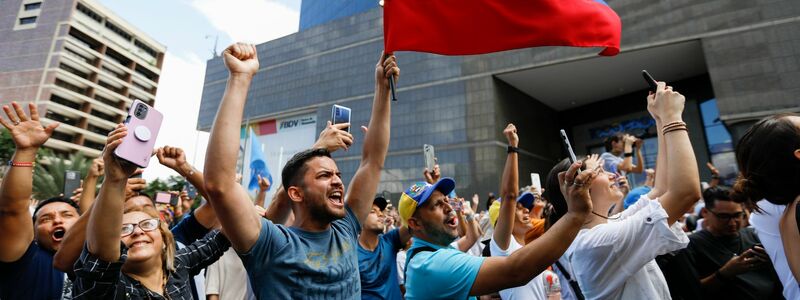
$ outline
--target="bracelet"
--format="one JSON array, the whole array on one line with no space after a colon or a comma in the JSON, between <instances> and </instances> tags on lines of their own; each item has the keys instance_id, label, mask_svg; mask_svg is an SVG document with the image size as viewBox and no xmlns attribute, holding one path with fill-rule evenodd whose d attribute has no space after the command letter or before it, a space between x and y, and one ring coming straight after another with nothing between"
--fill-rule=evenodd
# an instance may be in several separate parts
<instances>
[{"instance_id":1,"label":"bracelet","mask_svg":"<svg viewBox=\"0 0 800 300\"><path fill-rule=\"evenodd\" d=\"M519 148L517 147L513 147L515 146L508 145L507 152L507 153L511 154L509 153L519 153Z\"/></svg>"},{"instance_id":2,"label":"bracelet","mask_svg":"<svg viewBox=\"0 0 800 300\"><path fill-rule=\"evenodd\" d=\"M33 167L35 166L35 162L21 162L9 161L8 165L14 167Z\"/></svg>"},{"instance_id":3,"label":"bracelet","mask_svg":"<svg viewBox=\"0 0 800 300\"><path fill-rule=\"evenodd\" d=\"M662 125L662 130L663 128L667 128L669 127L682 125L685 126L686 124L685 122L681 121L675 121L670 123L669 123L663 126Z\"/></svg>"},{"instance_id":4,"label":"bracelet","mask_svg":"<svg viewBox=\"0 0 800 300\"><path fill-rule=\"evenodd\" d=\"M624 157L633 157L633 152L626 152L625 154L624 152Z\"/></svg>"},{"instance_id":5,"label":"bracelet","mask_svg":"<svg viewBox=\"0 0 800 300\"><path fill-rule=\"evenodd\" d=\"M684 127L676 127L665 130L663 130L663 135L667 135L665 134L676 131L686 131L688 134L688 128Z\"/></svg>"}]
</instances>

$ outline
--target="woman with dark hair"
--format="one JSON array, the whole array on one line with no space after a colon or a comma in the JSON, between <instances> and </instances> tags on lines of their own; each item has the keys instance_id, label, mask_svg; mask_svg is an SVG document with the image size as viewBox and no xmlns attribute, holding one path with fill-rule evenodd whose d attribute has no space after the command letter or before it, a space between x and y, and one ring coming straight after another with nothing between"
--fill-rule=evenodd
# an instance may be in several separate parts
<instances>
[{"instance_id":1,"label":"woman with dark hair","mask_svg":"<svg viewBox=\"0 0 800 300\"><path fill-rule=\"evenodd\" d=\"M610 217L607 212L612 205L619 202L624 197L617 184L617 174L605 171L606 176L599 176L589 185L593 212L570 247L556 263L556 269L560 274L563 289L574 293L571 299L670 299L670 294L664 277L655 261L656 256L687 247L688 238L677 221L700 197L698 166L690 142L687 128L681 117L685 100L681 94L659 81L657 92L648 96L648 110L654 118L658 127L659 152L655 188L623 212ZM566 203L559 191L557 174L567 169L568 163L565 159L551 170L547 180L547 196L553 207L548 213L548 223L553 224L566 210Z\"/></svg>"},{"instance_id":2,"label":"woman with dark hair","mask_svg":"<svg viewBox=\"0 0 800 300\"><path fill-rule=\"evenodd\" d=\"M740 172L732 197L753 211L750 220L767 252L784 287L783 295L788 299L800 299L800 234L797 224L798 209L800 209L800 117L796 114L780 114L763 119L752 126L742 137L736 146L736 157Z\"/></svg>"},{"instance_id":3,"label":"woman with dark hair","mask_svg":"<svg viewBox=\"0 0 800 300\"><path fill-rule=\"evenodd\" d=\"M121 123L109 134L103 156L105 167L105 179L93 208L86 231L86 244L74 268L76 278L73 287L73 298L81 299L192 299L190 284L191 277L197 274L203 269L217 260L230 246L228 240L217 231L213 231L201 239L177 251L174 238L164 222L159 221L158 213L153 209L130 208L123 211L126 181L135 170L135 166L123 162L112 153L127 134L127 128Z\"/></svg>"}]
</instances>

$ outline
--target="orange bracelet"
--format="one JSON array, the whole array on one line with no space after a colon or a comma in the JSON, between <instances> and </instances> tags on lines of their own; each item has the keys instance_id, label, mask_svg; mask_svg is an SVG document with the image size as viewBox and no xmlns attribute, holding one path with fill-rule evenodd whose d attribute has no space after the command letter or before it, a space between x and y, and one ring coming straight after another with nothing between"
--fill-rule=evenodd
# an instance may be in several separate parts
<instances>
[{"instance_id":1,"label":"orange bracelet","mask_svg":"<svg viewBox=\"0 0 800 300\"><path fill-rule=\"evenodd\" d=\"M21 162L9 161L9 165L13 167L34 167L35 163L33 162Z\"/></svg>"}]
</instances>

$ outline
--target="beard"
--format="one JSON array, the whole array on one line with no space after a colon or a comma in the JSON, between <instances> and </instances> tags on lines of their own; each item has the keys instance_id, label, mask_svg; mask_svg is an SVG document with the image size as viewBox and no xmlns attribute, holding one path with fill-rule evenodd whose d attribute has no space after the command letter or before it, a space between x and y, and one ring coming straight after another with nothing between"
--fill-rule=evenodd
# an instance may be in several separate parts
<instances>
[{"instance_id":1,"label":"beard","mask_svg":"<svg viewBox=\"0 0 800 300\"><path fill-rule=\"evenodd\" d=\"M458 238L457 231L453 232L450 232L444 227L443 222L430 222L426 220L422 220L424 228L423 232L433 241L437 244L442 245L449 245Z\"/></svg>"},{"instance_id":2,"label":"beard","mask_svg":"<svg viewBox=\"0 0 800 300\"><path fill-rule=\"evenodd\" d=\"M313 195L314 200L309 197L306 198L307 202L307 206L309 211L310 216L314 219L324 221L328 223L345 217L345 213L344 209L339 210L332 208L328 205L328 200L326 195ZM312 193L306 192L306 195L312 195Z\"/></svg>"}]
</instances>

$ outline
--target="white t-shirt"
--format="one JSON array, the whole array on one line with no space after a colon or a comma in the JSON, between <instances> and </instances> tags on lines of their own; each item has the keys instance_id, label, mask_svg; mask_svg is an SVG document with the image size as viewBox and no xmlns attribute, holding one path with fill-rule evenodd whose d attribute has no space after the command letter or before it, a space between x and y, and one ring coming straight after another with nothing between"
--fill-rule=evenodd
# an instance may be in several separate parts
<instances>
[{"instance_id":1,"label":"white t-shirt","mask_svg":"<svg viewBox=\"0 0 800 300\"><path fill-rule=\"evenodd\" d=\"M481 257L482 255L483 247L484 247L482 243L478 240L464 253L474 256ZM450 244L450 246L460 251L458 244L458 242L459 238Z\"/></svg>"},{"instance_id":2,"label":"white t-shirt","mask_svg":"<svg viewBox=\"0 0 800 300\"><path fill-rule=\"evenodd\" d=\"M501 290L499 293L503 300L516 300L539 299L545 300L548 299L546 289L548 285L545 279L544 273L540 273L525 285L513 288ZM511 237L508 249L502 251L493 238L490 242L490 251L492 256L497 256L506 257L523 247L523 246L518 243L515 238Z\"/></svg>"},{"instance_id":3,"label":"white t-shirt","mask_svg":"<svg viewBox=\"0 0 800 300\"><path fill-rule=\"evenodd\" d=\"M404 285L405 283L405 269L407 253L406 250L402 250L397 252L396 259L396 265L398 270L397 275L398 273L398 281L400 285Z\"/></svg>"},{"instance_id":4,"label":"white t-shirt","mask_svg":"<svg viewBox=\"0 0 800 300\"><path fill-rule=\"evenodd\" d=\"M211 265L207 269L207 277L205 290L201 295L218 295L220 299L247 300L256 298L249 283L247 273L241 260L232 247L223 254L219 260Z\"/></svg>"},{"instance_id":5,"label":"white t-shirt","mask_svg":"<svg viewBox=\"0 0 800 300\"><path fill-rule=\"evenodd\" d=\"M781 238L779 227L779 221L786 208L786 205L775 205L765 200L761 200L756 204L764 211L761 213L757 212L753 212L750 217L750 223L754 228L759 238L771 260L775 270L784 288L783 295L786 299L800 299L800 288L789 267L788 262Z\"/></svg>"},{"instance_id":6,"label":"white t-shirt","mask_svg":"<svg viewBox=\"0 0 800 300\"><path fill-rule=\"evenodd\" d=\"M598 225L590 229L582 229L564 255L571 264L571 273L577 280L585 299L671 299L666 281L655 260L656 256L684 248L688 245L689 240L678 221L670 227L667 223L668 216L658 200L651 200L644 194L641 199L622 213L614 216L605 224Z\"/></svg>"}]
</instances>

